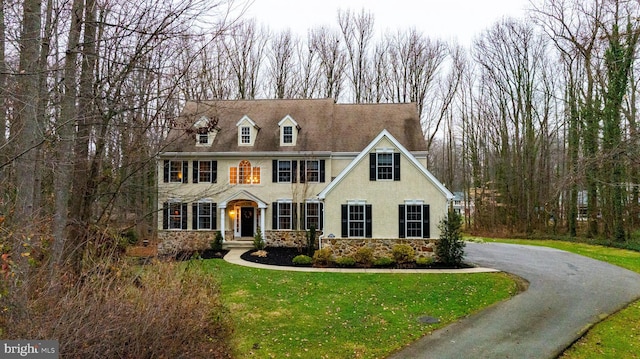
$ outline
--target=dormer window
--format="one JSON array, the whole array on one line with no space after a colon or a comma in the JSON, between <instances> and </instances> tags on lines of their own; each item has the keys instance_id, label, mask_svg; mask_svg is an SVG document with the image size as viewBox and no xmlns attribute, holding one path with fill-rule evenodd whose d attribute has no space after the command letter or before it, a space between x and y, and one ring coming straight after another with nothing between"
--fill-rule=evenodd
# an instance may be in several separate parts
<instances>
[{"instance_id":1,"label":"dormer window","mask_svg":"<svg viewBox=\"0 0 640 359\"><path fill-rule=\"evenodd\" d=\"M253 146L259 129L255 122L251 120L248 116L244 116L236 125L238 129L238 146Z\"/></svg>"},{"instance_id":2,"label":"dormer window","mask_svg":"<svg viewBox=\"0 0 640 359\"><path fill-rule=\"evenodd\" d=\"M286 144L292 144L293 142L293 127L291 126L287 126L283 127L283 143Z\"/></svg>"},{"instance_id":3,"label":"dormer window","mask_svg":"<svg viewBox=\"0 0 640 359\"><path fill-rule=\"evenodd\" d=\"M297 136L300 129L299 125L297 123L291 116L287 115L278 123L280 130L280 146L295 146L297 141Z\"/></svg>"},{"instance_id":4,"label":"dormer window","mask_svg":"<svg viewBox=\"0 0 640 359\"><path fill-rule=\"evenodd\" d=\"M209 142L209 136L208 132L204 133L199 133L198 136L198 144L203 145L207 145Z\"/></svg>"},{"instance_id":5,"label":"dormer window","mask_svg":"<svg viewBox=\"0 0 640 359\"><path fill-rule=\"evenodd\" d=\"M244 144L251 144L250 127L243 126L242 128L241 126L241 143Z\"/></svg>"},{"instance_id":6,"label":"dormer window","mask_svg":"<svg viewBox=\"0 0 640 359\"><path fill-rule=\"evenodd\" d=\"M196 146L211 146L216 135L219 129L209 118L203 116L194 124L195 132Z\"/></svg>"}]
</instances>

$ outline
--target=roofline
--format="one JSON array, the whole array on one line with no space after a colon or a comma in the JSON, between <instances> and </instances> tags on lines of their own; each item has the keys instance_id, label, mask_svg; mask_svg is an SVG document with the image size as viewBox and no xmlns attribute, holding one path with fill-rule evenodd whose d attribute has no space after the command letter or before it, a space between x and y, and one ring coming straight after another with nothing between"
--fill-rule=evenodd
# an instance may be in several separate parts
<instances>
[{"instance_id":1,"label":"roofline","mask_svg":"<svg viewBox=\"0 0 640 359\"><path fill-rule=\"evenodd\" d=\"M377 137L372 140L366 148L362 150L358 156L346 167L340 173L336 178L332 181L318 194L318 198L325 199L327 194L364 158L383 137L387 137L401 153L403 153L413 164L417 168L425 175L448 200L453 199L453 194L429 171L421 164L417 160L414 155L410 152L401 144L384 128Z\"/></svg>"},{"instance_id":2,"label":"roofline","mask_svg":"<svg viewBox=\"0 0 640 359\"><path fill-rule=\"evenodd\" d=\"M194 157L209 157L213 156L218 157L275 157L273 156L282 157L331 157L333 152L327 151L288 151L286 152L262 151L260 152L162 152L158 154L158 158Z\"/></svg>"}]
</instances>

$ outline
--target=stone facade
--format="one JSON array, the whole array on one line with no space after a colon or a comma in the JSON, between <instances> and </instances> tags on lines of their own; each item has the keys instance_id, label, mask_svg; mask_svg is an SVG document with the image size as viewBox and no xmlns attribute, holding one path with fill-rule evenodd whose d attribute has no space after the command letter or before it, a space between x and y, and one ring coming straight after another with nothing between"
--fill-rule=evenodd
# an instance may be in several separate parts
<instances>
[{"instance_id":1,"label":"stone facade","mask_svg":"<svg viewBox=\"0 0 640 359\"><path fill-rule=\"evenodd\" d=\"M420 257L435 258L435 249L438 239L382 239L360 238L356 239L350 238L323 238L322 243L322 248L330 248L335 257L343 257L352 256L360 247L369 247L373 249L374 257L391 257L393 246L401 244L409 244L415 251L416 257Z\"/></svg>"},{"instance_id":2,"label":"stone facade","mask_svg":"<svg viewBox=\"0 0 640 359\"><path fill-rule=\"evenodd\" d=\"M160 231L158 234L159 245L158 243L158 255L163 256L170 256L182 251L202 251L210 248L210 244L214 239L217 231Z\"/></svg>"},{"instance_id":3,"label":"stone facade","mask_svg":"<svg viewBox=\"0 0 640 359\"><path fill-rule=\"evenodd\" d=\"M274 230L266 230L265 233L265 240L266 246L275 247L291 247L298 248L307 246L307 237L306 239L307 231L302 231L280 230L282 231ZM316 230L316 248L318 243L318 239L322 232Z\"/></svg>"},{"instance_id":4,"label":"stone facade","mask_svg":"<svg viewBox=\"0 0 640 359\"><path fill-rule=\"evenodd\" d=\"M210 248L210 244L214 239L217 231L160 231L158 234L158 254L162 256L173 255L181 251L202 251ZM266 230L264 239L267 246L274 247L289 247L298 248L307 246L306 231L301 231L281 230L283 231ZM227 240L233 240L233 230L225 231ZM322 232L316 231L316 247L317 245L319 236Z\"/></svg>"}]
</instances>

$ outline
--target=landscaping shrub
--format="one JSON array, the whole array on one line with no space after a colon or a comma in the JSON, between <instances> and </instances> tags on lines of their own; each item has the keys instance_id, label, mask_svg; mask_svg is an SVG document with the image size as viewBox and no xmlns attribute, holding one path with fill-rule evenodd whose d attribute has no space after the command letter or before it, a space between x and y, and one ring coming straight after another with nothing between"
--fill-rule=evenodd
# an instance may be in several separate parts
<instances>
[{"instance_id":1,"label":"landscaping shrub","mask_svg":"<svg viewBox=\"0 0 640 359\"><path fill-rule=\"evenodd\" d=\"M444 264L452 266L458 266L462 263L464 255L464 248L465 244L462 239L461 230L461 225L462 223L461 216L454 211L449 211L448 216L441 221L438 226L441 232L440 238L436 250L437 260Z\"/></svg>"},{"instance_id":2,"label":"landscaping shrub","mask_svg":"<svg viewBox=\"0 0 640 359\"><path fill-rule=\"evenodd\" d=\"M48 268L43 268L30 276L23 286L0 298L0 307L8 309L2 314L0 333L4 339L55 338L60 342L60 357L67 358L232 358L235 350L231 347L233 331L227 310L221 303L218 285L213 276L204 274L195 269L172 263L154 263L144 267L143 272L135 273L133 268L123 263L105 261L78 277L66 272L52 274Z\"/></svg>"},{"instance_id":3,"label":"landscaping shrub","mask_svg":"<svg viewBox=\"0 0 640 359\"><path fill-rule=\"evenodd\" d=\"M313 264L317 266L326 266L330 265L333 261L333 255L332 251L328 248L324 248L322 249L316 250L313 256Z\"/></svg>"},{"instance_id":4,"label":"landscaping shrub","mask_svg":"<svg viewBox=\"0 0 640 359\"><path fill-rule=\"evenodd\" d=\"M376 259L375 259L373 263L374 266L377 267L389 267L395 264L395 262L392 258L388 257L380 257Z\"/></svg>"},{"instance_id":5,"label":"landscaping shrub","mask_svg":"<svg viewBox=\"0 0 640 359\"><path fill-rule=\"evenodd\" d=\"M220 251L222 250L223 242L223 237L220 231L216 231L215 233L214 240L210 242L210 246L213 251Z\"/></svg>"},{"instance_id":6,"label":"landscaping shrub","mask_svg":"<svg viewBox=\"0 0 640 359\"><path fill-rule=\"evenodd\" d=\"M265 247L265 243L262 236L262 232L260 227L258 227L255 235L254 236L253 245L255 250L263 250Z\"/></svg>"},{"instance_id":7,"label":"landscaping shrub","mask_svg":"<svg viewBox=\"0 0 640 359\"><path fill-rule=\"evenodd\" d=\"M340 257L335 259L335 263L340 267L354 267L356 263L355 259L347 256L348 257Z\"/></svg>"},{"instance_id":8,"label":"landscaping shrub","mask_svg":"<svg viewBox=\"0 0 640 359\"><path fill-rule=\"evenodd\" d=\"M307 265L311 265L313 263L313 259L310 257L306 255L298 255L292 259L293 264L303 266Z\"/></svg>"},{"instance_id":9,"label":"landscaping shrub","mask_svg":"<svg viewBox=\"0 0 640 359\"><path fill-rule=\"evenodd\" d=\"M374 260L373 250L369 247L360 247L353 255L353 259L354 259L356 263L364 267L369 267L373 264Z\"/></svg>"},{"instance_id":10,"label":"landscaping shrub","mask_svg":"<svg viewBox=\"0 0 640 359\"><path fill-rule=\"evenodd\" d=\"M392 248L392 255L396 263L400 264L404 264L414 262L415 258L415 251L410 245L404 244L396 245Z\"/></svg>"},{"instance_id":11,"label":"landscaping shrub","mask_svg":"<svg viewBox=\"0 0 640 359\"><path fill-rule=\"evenodd\" d=\"M316 229L315 226L312 225L309 231L306 232L307 242L307 252L308 256L312 256L315 250Z\"/></svg>"},{"instance_id":12,"label":"landscaping shrub","mask_svg":"<svg viewBox=\"0 0 640 359\"><path fill-rule=\"evenodd\" d=\"M417 258L416 259L416 265L423 267L425 267L431 265L434 261L432 257L425 257L421 256Z\"/></svg>"}]
</instances>

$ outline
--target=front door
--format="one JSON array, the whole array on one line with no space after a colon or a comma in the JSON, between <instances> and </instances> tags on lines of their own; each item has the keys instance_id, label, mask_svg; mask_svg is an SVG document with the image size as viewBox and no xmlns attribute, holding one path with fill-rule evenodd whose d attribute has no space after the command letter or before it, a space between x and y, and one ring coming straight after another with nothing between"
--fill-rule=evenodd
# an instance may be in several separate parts
<instances>
[{"instance_id":1,"label":"front door","mask_svg":"<svg viewBox=\"0 0 640 359\"><path fill-rule=\"evenodd\" d=\"M241 218L241 237L253 237L255 232L254 223L255 222L254 217L255 212L253 207L241 207L241 214L240 212Z\"/></svg>"}]
</instances>

